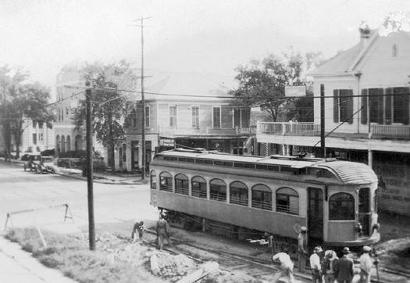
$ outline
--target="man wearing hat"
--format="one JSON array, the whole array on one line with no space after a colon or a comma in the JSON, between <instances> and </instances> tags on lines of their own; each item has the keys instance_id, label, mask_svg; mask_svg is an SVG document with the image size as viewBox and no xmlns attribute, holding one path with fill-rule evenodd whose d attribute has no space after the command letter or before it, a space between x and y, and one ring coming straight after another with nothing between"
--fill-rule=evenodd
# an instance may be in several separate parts
<instances>
[{"instance_id":1,"label":"man wearing hat","mask_svg":"<svg viewBox=\"0 0 410 283\"><path fill-rule=\"evenodd\" d=\"M298 236L298 268L299 272L303 272L305 271L306 263L306 258L308 254L307 249L307 228L304 226L303 225L300 229Z\"/></svg>"},{"instance_id":2,"label":"man wearing hat","mask_svg":"<svg viewBox=\"0 0 410 283\"><path fill-rule=\"evenodd\" d=\"M370 256L371 248L368 246L364 246L363 249L363 253L360 257L359 259L360 263L360 282L363 283L370 283L371 277L371 270L373 265L373 261L371 257Z\"/></svg>"},{"instance_id":3,"label":"man wearing hat","mask_svg":"<svg viewBox=\"0 0 410 283\"><path fill-rule=\"evenodd\" d=\"M312 273L312 282L314 283L319 282L317 283L322 283L321 261L320 257L320 253L323 251L321 247L319 246L318 246L314 248L314 252L313 253L310 257L310 265Z\"/></svg>"},{"instance_id":4,"label":"man wearing hat","mask_svg":"<svg viewBox=\"0 0 410 283\"><path fill-rule=\"evenodd\" d=\"M353 264L353 260L349 257L350 251L348 247L344 247L342 253L343 251L343 256L339 259L338 264L337 262L335 273L337 280L338 283L351 283L353 279L354 273Z\"/></svg>"}]
</instances>

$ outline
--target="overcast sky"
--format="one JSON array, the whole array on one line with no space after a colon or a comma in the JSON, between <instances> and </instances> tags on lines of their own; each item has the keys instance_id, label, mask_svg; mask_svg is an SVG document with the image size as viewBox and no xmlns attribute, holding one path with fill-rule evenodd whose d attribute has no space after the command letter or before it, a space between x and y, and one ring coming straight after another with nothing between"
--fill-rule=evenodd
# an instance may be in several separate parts
<instances>
[{"instance_id":1,"label":"overcast sky","mask_svg":"<svg viewBox=\"0 0 410 283\"><path fill-rule=\"evenodd\" d=\"M140 59L140 43L139 28L134 25L134 20L140 16L153 17L146 22L145 35L146 68L174 72L205 72L233 76L235 67L252 59L262 58L270 53L280 54L292 45L297 51L322 51L326 57L332 56L339 50L348 48L358 41L358 27L363 19L372 27L377 27L390 12L410 11L410 1L406 0L266 0L200 0L165 0L161 1L113 0L78 1L70 0L0 0L0 64L8 64L14 67L19 66L30 72L32 77L53 89L56 75L64 64L84 60L91 61L100 60L108 62L124 58L139 65Z\"/></svg>"}]
</instances>

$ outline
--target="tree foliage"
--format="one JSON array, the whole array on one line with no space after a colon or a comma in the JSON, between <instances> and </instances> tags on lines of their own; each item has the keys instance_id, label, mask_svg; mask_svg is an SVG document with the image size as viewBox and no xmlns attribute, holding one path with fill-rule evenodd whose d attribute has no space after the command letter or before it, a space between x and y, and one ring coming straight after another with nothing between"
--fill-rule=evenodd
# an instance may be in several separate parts
<instances>
[{"instance_id":1,"label":"tree foliage","mask_svg":"<svg viewBox=\"0 0 410 283\"><path fill-rule=\"evenodd\" d=\"M31 83L27 82L29 77L27 74L19 70L13 72L7 65L0 67L0 91L2 94L2 99L0 102L0 115L6 149L6 156L11 152L11 139L14 137L16 148L16 155L19 156L21 136L24 130L23 126L25 118L46 123L49 127L54 118L51 108L48 106L49 94L49 90L45 87L38 83Z\"/></svg>"},{"instance_id":2,"label":"tree foliage","mask_svg":"<svg viewBox=\"0 0 410 283\"><path fill-rule=\"evenodd\" d=\"M93 129L96 135L97 140L107 147L109 158L108 157L109 164L113 169L115 168L114 157L114 151L116 146L125 139L125 131L123 125L123 121L127 111L126 97L122 95L120 88L125 85L129 85L131 81L135 81L135 76L133 75L129 64L124 61L120 61L119 63L107 64L96 63L92 64L87 64L81 71L85 80L91 82L93 87L92 94L92 119ZM85 100L80 100L79 106L75 109L73 118L77 128L83 127L85 123L86 111L86 107Z\"/></svg>"},{"instance_id":3,"label":"tree foliage","mask_svg":"<svg viewBox=\"0 0 410 283\"><path fill-rule=\"evenodd\" d=\"M234 103L238 105L253 107L258 106L269 115L272 121L277 121L281 119L289 119L289 115L295 115L294 109L297 102L297 99L290 100L285 98L285 86L293 86L306 85L305 75L307 70L317 63L315 60L322 54L310 52L303 56L299 53L291 52L286 53L282 58L274 55L270 55L260 61L254 60L245 66L239 66L236 70L238 73L235 78L239 83L238 87L230 92L234 97ZM312 113L313 111L313 102L312 104Z\"/></svg>"}]
</instances>

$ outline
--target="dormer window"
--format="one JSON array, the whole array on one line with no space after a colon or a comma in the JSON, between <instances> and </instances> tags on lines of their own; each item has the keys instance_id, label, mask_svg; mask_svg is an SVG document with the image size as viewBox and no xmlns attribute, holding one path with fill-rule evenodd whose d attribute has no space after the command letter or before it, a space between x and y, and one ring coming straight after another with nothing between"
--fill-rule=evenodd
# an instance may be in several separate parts
<instances>
[{"instance_id":1,"label":"dormer window","mask_svg":"<svg viewBox=\"0 0 410 283\"><path fill-rule=\"evenodd\" d=\"M392 49L392 57L397 57L398 53L398 49L396 44L393 44Z\"/></svg>"}]
</instances>

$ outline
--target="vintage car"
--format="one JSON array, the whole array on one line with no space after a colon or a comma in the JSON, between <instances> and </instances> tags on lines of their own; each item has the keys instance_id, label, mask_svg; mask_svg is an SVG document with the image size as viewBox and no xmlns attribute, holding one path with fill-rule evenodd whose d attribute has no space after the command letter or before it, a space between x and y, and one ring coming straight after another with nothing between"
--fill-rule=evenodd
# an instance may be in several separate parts
<instances>
[{"instance_id":1,"label":"vintage car","mask_svg":"<svg viewBox=\"0 0 410 283\"><path fill-rule=\"evenodd\" d=\"M53 168L53 163L54 157L52 156L41 156L40 160L33 161L33 163L34 169L36 173L55 173L55 171Z\"/></svg>"},{"instance_id":2,"label":"vintage car","mask_svg":"<svg viewBox=\"0 0 410 283\"><path fill-rule=\"evenodd\" d=\"M38 162L41 160L41 156L40 154L36 154L28 153L29 154L24 154L21 159L21 160L25 161L24 166L23 164L24 170L24 171L28 171L27 170L31 171L35 170L36 166L35 166L34 162Z\"/></svg>"}]
</instances>

